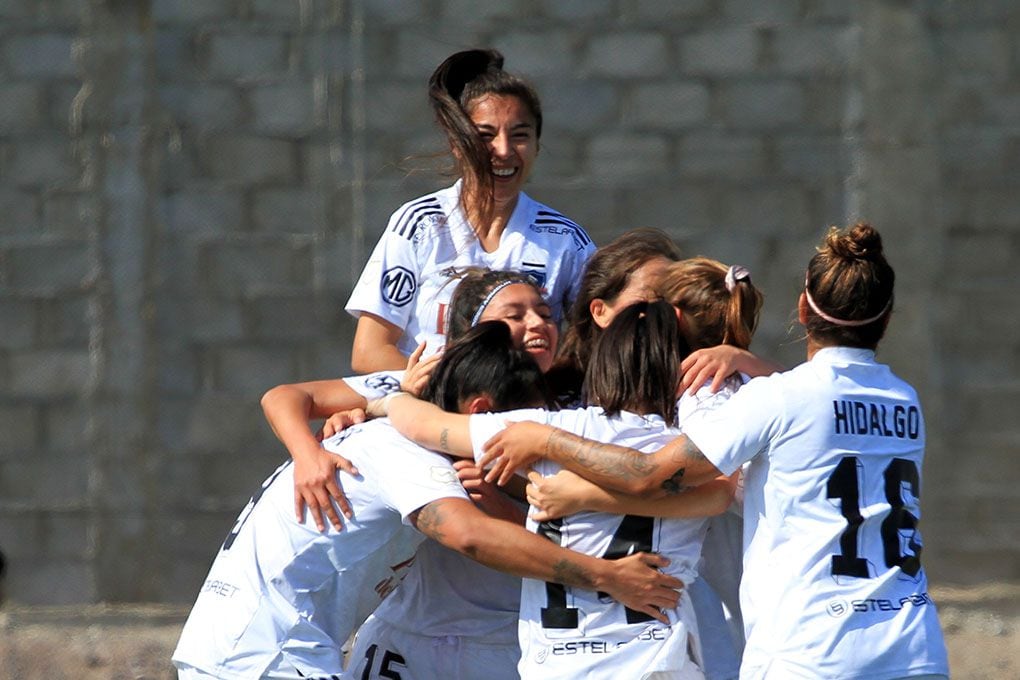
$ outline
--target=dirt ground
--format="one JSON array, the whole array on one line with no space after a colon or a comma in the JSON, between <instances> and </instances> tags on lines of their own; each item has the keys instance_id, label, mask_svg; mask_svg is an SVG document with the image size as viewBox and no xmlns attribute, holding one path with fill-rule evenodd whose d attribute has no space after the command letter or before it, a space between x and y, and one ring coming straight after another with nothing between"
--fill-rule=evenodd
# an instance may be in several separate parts
<instances>
[{"instance_id":1,"label":"dirt ground","mask_svg":"<svg viewBox=\"0 0 1020 680\"><path fill-rule=\"evenodd\" d=\"M146 605L103 605L33 608L10 606L0 609L0 680L171 680L176 677L168 660L188 609L181 607ZM938 605L949 651L952 677L961 680L1008 680L1020 678L1020 588L1019 584L993 584L964 588L944 587L931 589L932 595Z\"/></svg>"}]
</instances>

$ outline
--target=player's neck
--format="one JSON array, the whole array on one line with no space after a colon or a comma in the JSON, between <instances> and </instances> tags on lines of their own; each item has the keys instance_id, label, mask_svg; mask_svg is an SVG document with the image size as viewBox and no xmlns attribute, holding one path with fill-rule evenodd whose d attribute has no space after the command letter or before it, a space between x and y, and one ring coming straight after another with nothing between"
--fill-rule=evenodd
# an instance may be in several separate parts
<instances>
[{"instance_id":1,"label":"player's neck","mask_svg":"<svg viewBox=\"0 0 1020 680\"><path fill-rule=\"evenodd\" d=\"M511 201L497 202L492 206L491 214L487 217L481 214L478 208L470 208L466 211L468 220L482 247L487 252L493 252L498 248L504 231L517 204L516 195Z\"/></svg>"},{"instance_id":2,"label":"player's neck","mask_svg":"<svg viewBox=\"0 0 1020 680\"><path fill-rule=\"evenodd\" d=\"M810 361L817 352L826 346L815 340L811 335L807 335L807 360Z\"/></svg>"}]
</instances>

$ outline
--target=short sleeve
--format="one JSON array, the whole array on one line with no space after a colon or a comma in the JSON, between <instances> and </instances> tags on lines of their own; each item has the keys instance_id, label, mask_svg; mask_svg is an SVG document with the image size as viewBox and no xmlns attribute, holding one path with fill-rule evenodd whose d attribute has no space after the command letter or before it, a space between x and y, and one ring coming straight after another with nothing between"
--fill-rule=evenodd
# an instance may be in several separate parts
<instances>
[{"instance_id":1,"label":"short sleeve","mask_svg":"<svg viewBox=\"0 0 1020 680\"><path fill-rule=\"evenodd\" d=\"M411 315L414 311L420 276L419 266L410 234L401 233L399 217L401 210L390 217L388 226L375 247L345 307L346 311L357 318L364 312L376 315L402 329L407 328Z\"/></svg>"},{"instance_id":2,"label":"short sleeve","mask_svg":"<svg viewBox=\"0 0 1020 680\"><path fill-rule=\"evenodd\" d=\"M389 371L381 371L368 374L342 378L345 384L367 400L377 399L389 394L400 391L402 379L405 371L401 370L393 370Z\"/></svg>"},{"instance_id":3,"label":"short sleeve","mask_svg":"<svg viewBox=\"0 0 1020 680\"><path fill-rule=\"evenodd\" d=\"M767 448L780 418L782 398L774 380L759 378L749 382L722 404L683 423L683 432L700 451L723 473L729 475Z\"/></svg>"},{"instance_id":4,"label":"short sleeve","mask_svg":"<svg viewBox=\"0 0 1020 680\"><path fill-rule=\"evenodd\" d=\"M474 458L477 463L484 454L483 447L486 442L506 427L507 422L516 422L529 420L547 424L549 412L542 409L521 409L507 412L476 414L472 414L469 419L469 429Z\"/></svg>"},{"instance_id":5,"label":"short sleeve","mask_svg":"<svg viewBox=\"0 0 1020 680\"><path fill-rule=\"evenodd\" d=\"M379 489L386 503L400 514L403 522L409 525L409 516L422 507L434 501L446 498L468 499L468 495L459 481L456 471L445 457L423 449L394 454L388 465L375 471L389 477L384 481L380 479Z\"/></svg>"}]
</instances>

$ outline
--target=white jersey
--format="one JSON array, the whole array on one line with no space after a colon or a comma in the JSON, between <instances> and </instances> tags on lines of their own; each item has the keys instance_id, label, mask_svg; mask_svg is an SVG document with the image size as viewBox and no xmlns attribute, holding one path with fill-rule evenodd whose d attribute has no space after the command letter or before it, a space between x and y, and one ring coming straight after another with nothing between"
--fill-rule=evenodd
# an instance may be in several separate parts
<instances>
[{"instance_id":1,"label":"white jersey","mask_svg":"<svg viewBox=\"0 0 1020 680\"><path fill-rule=\"evenodd\" d=\"M600 593L525 578L522 586L520 632L522 677L640 678L645 674L690 672L693 666L688 660L688 649L697 646L693 612L686 594L681 593L681 604L666 613L671 623L667 626L641 613L630 610ZM593 512L582 512L539 525L529 518L528 528L567 548L598 557L617 558L641 551L661 553L672 561L664 571L688 583L695 579L705 521L616 515ZM550 412L535 408L494 414L477 414L470 417L470 434L476 457L480 457L483 444L510 421L531 420L546 423L588 438L619 444L645 451L657 449L680 434L657 416L644 417L625 412L609 419L599 407ZM560 465L542 460L532 467L545 477L557 473Z\"/></svg>"},{"instance_id":2,"label":"white jersey","mask_svg":"<svg viewBox=\"0 0 1020 680\"><path fill-rule=\"evenodd\" d=\"M521 271L530 275L543 287L554 319L558 322L577 294L576 287L595 246L583 228L554 210L535 201L521 192L495 252L484 251L464 215L459 203L461 184L459 180L455 185L407 203L393 213L346 305L346 310L357 318L363 311L376 315L404 330L398 344L400 351L409 355L422 340L434 341L436 336L445 334L445 315L456 282L450 282L451 269L470 266Z\"/></svg>"},{"instance_id":3,"label":"white jersey","mask_svg":"<svg viewBox=\"0 0 1020 680\"><path fill-rule=\"evenodd\" d=\"M483 638L495 644L517 644L517 626L521 579L489 568L433 541L427 541L420 546L414 562L400 586L375 612L376 617L395 627L430 636L458 636ZM371 400L399 390L403 371L382 371L364 375L344 378L345 383L365 398Z\"/></svg>"},{"instance_id":4,"label":"white jersey","mask_svg":"<svg viewBox=\"0 0 1020 680\"><path fill-rule=\"evenodd\" d=\"M375 616L398 628L429 636L453 636L481 638L493 644L517 644L517 626L521 585L521 578L491 569L433 541L426 541L419 548L414 561L404 580L392 595L376 609Z\"/></svg>"},{"instance_id":5,"label":"white jersey","mask_svg":"<svg viewBox=\"0 0 1020 680\"><path fill-rule=\"evenodd\" d=\"M401 384L405 370L386 370L355 376L342 378L347 386L369 401L380 398L389 394L401 391Z\"/></svg>"},{"instance_id":6,"label":"white jersey","mask_svg":"<svg viewBox=\"0 0 1020 680\"><path fill-rule=\"evenodd\" d=\"M300 524L294 517L293 466L288 461L269 477L239 517L214 562L184 629L173 658L175 663L226 678L255 678L281 657L310 677L340 672L341 645L401 579L424 536L409 526L408 515L425 505L440 498L468 498L449 461L406 440L385 420L375 420L346 430L324 441L323 446L352 460L363 474L357 478L341 473L341 483L355 513L342 530L319 531L308 519Z\"/></svg>"},{"instance_id":7,"label":"white jersey","mask_svg":"<svg viewBox=\"0 0 1020 680\"><path fill-rule=\"evenodd\" d=\"M751 381L706 420L690 423L684 432L723 473L730 473L749 460L744 489L745 555L741 600L747 637L741 677L884 679L920 674L948 674L946 650L920 558L922 542L917 529L925 433L916 392L864 349L825 348L794 370Z\"/></svg>"},{"instance_id":8,"label":"white jersey","mask_svg":"<svg viewBox=\"0 0 1020 680\"><path fill-rule=\"evenodd\" d=\"M743 549L742 488L742 475L738 475L738 496L725 513L707 518L707 531L703 542L698 578L687 590L695 610L704 662L704 672L707 680L732 680L738 677L744 642L743 622L739 604L739 586L742 573ZM726 402L748 378L743 376L726 380L719 392L712 393L709 380L693 396L685 391L678 403L678 420L682 431L687 424L709 416L714 409Z\"/></svg>"}]
</instances>

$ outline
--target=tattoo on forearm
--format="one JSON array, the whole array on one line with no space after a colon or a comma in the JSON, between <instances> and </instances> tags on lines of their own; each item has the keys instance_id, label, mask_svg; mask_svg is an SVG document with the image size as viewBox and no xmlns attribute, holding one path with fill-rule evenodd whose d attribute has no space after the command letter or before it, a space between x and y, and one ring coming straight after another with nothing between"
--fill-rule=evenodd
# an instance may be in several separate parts
<instances>
[{"instance_id":1,"label":"tattoo on forearm","mask_svg":"<svg viewBox=\"0 0 1020 680\"><path fill-rule=\"evenodd\" d=\"M655 472L658 468L647 456L623 447L591 441L561 430L554 430L547 441L546 454L548 458L563 460L572 459L582 466L595 472L624 479L638 479L647 477Z\"/></svg>"},{"instance_id":2,"label":"tattoo on forearm","mask_svg":"<svg viewBox=\"0 0 1020 680\"><path fill-rule=\"evenodd\" d=\"M591 590L595 588L594 580L588 572L581 566L566 559L553 564L554 581L568 586Z\"/></svg>"},{"instance_id":3,"label":"tattoo on forearm","mask_svg":"<svg viewBox=\"0 0 1020 680\"><path fill-rule=\"evenodd\" d=\"M669 495L676 495L684 491L688 488L682 484L683 477L685 473L685 468L681 467L670 477L662 482L662 489Z\"/></svg>"},{"instance_id":4,"label":"tattoo on forearm","mask_svg":"<svg viewBox=\"0 0 1020 680\"><path fill-rule=\"evenodd\" d=\"M686 437L681 437L672 445L670 458L679 466L675 473L662 483L662 488L668 495L675 495L692 488L682 483L686 470L690 465L707 461L704 455L697 446Z\"/></svg>"},{"instance_id":5,"label":"tattoo on forearm","mask_svg":"<svg viewBox=\"0 0 1020 680\"><path fill-rule=\"evenodd\" d=\"M426 505L417 512L416 527L421 533L437 541L441 541L443 536L442 525L444 518L441 509L437 507L437 503L433 502Z\"/></svg>"},{"instance_id":6,"label":"tattoo on forearm","mask_svg":"<svg viewBox=\"0 0 1020 680\"><path fill-rule=\"evenodd\" d=\"M449 438L449 428L443 428L440 434L439 439L439 446L441 450L445 452L449 452L449 446L448 442Z\"/></svg>"}]
</instances>

